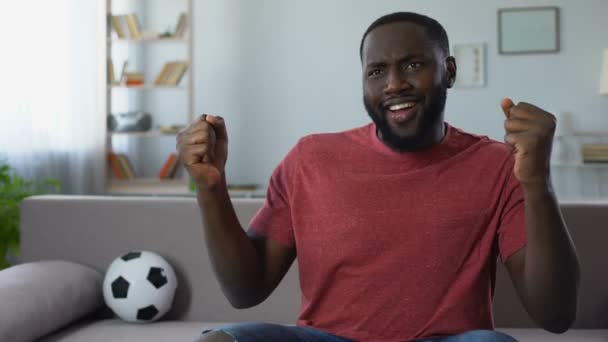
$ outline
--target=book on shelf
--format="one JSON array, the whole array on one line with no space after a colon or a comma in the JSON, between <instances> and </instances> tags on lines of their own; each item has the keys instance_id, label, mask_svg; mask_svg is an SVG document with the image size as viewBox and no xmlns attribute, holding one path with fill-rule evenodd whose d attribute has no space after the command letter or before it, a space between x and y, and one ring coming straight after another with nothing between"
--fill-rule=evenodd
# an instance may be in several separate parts
<instances>
[{"instance_id":1,"label":"book on shelf","mask_svg":"<svg viewBox=\"0 0 608 342\"><path fill-rule=\"evenodd\" d=\"M178 22L175 30L174 37L179 38L185 38L188 28L188 17L185 13L181 13L178 19Z\"/></svg>"},{"instance_id":2,"label":"book on shelf","mask_svg":"<svg viewBox=\"0 0 608 342\"><path fill-rule=\"evenodd\" d=\"M158 85L167 86L176 86L178 85L188 69L189 63L184 61L173 61L165 63L158 74L155 79L154 84Z\"/></svg>"},{"instance_id":3,"label":"book on shelf","mask_svg":"<svg viewBox=\"0 0 608 342\"><path fill-rule=\"evenodd\" d=\"M126 70L128 65L128 61L126 59L123 63L121 70L120 76L119 83L122 84L126 81Z\"/></svg>"},{"instance_id":4,"label":"book on shelf","mask_svg":"<svg viewBox=\"0 0 608 342\"><path fill-rule=\"evenodd\" d=\"M131 163L128 157L124 153L119 153L109 152L108 155L109 164L112 176L117 179L124 180L135 179L135 172Z\"/></svg>"},{"instance_id":5,"label":"book on shelf","mask_svg":"<svg viewBox=\"0 0 608 342\"><path fill-rule=\"evenodd\" d=\"M177 173L179 166L179 161L177 153L171 153L166 159L162 166L160 171L157 177L162 180L165 179L170 179L175 177Z\"/></svg>"},{"instance_id":6,"label":"book on shelf","mask_svg":"<svg viewBox=\"0 0 608 342\"><path fill-rule=\"evenodd\" d=\"M125 20L127 24L128 30L131 38L134 39L140 39L141 37L141 32L137 16L135 13L131 13L124 15Z\"/></svg>"},{"instance_id":7,"label":"book on shelf","mask_svg":"<svg viewBox=\"0 0 608 342\"><path fill-rule=\"evenodd\" d=\"M126 38L125 32L123 29L121 16L115 15L109 15L111 26L116 35L119 39L123 39Z\"/></svg>"},{"instance_id":8,"label":"book on shelf","mask_svg":"<svg viewBox=\"0 0 608 342\"><path fill-rule=\"evenodd\" d=\"M166 81L168 85L175 86L179 84L181 80L188 68L188 63L186 62L177 62L174 68L169 75Z\"/></svg>"},{"instance_id":9,"label":"book on shelf","mask_svg":"<svg viewBox=\"0 0 608 342\"><path fill-rule=\"evenodd\" d=\"M118 83L115 76L113 63L111 57L107 62L107 76L108 80L107 80L109 85L114 85L118 84Z\"/></svg>"},{"instance_id":10,"label":"book on shelf","mask_svg":"<svg viewBox=\"0 0 608 342\"><path fill-rule=\"evenodd\" d=\"M114 152L109 152L108 155L108 159L110 168L112 172L111 173L112 177L118 179L126 179L126 175L124 173L117 156Z\"/></svg>"},{"instance_id":11,"label":"book on shelf","mask_svg":"<svg viewBox=\"0 0 608 342\"><path fill-rule=\"evenodd\" d=\"M169 67L169 65L172 63L165 63L156 77L154 81L154 84L157 85L162 85L164 80L166 77Z\"/></svg>"},{"instance_id":12,"label":"book on shelf","mask_svg":"<svg viewBox=\"0 0 608 342\"><path fill-rule=\"evenodd\" d=\"M118 160L121 167L126 177L126 179L134 179L135 177L135 173L133 168L127 156L126 155L121 153L117 155Z\"/></svg>"}]
</instances>

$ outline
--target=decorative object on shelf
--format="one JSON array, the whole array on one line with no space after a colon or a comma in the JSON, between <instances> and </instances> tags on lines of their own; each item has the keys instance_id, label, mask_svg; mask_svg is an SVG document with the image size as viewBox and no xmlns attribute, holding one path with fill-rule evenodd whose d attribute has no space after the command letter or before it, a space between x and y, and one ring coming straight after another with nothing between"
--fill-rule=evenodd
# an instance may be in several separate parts
<instances>
[{"instance_id":1,"label":"decorative object on shelf","mask_svg":"<svg viewBox=\"0 0 608 342\"><path fill-rule=\"evenodd\" d=\"M152 118L150 114L146 112L140 111L133 111L129 112L114 114L110 114L108 117L108 129L113 132L144 132L150 130L152 123Z\"/></svg>"},{"instance_id":2,"label":"decorative object on shelf","mask_svg":"<svg viewBox=\"0 0 608 342\"><path fill-rule=\"evenodd\" d=\"M520 54L543 53L554 53L559 52L560 48L559 7L528 7L526 8L517 8L499 9L498 14L498 45L500 54Z\"/></svg>"},{"instance_id":3,"label":"decorative object on shelf","mask_svg":"<svg viewBox=\"0 0 608 342\"><path fill-rule=\"evenodd\" d=\"M600 81L599 94L602 95L608 95L608 49L605 49L603 55L602 67L601 72Z\"/></svg>"},{"instance_id":4,"label":"decorative object on shelf","mask_svg":"<svg viewBox=\"0 0 608 342\"><path fill-rule=\"evenodd\" d=\"M159 131L163 134L178 134L181 129L185 128L185 125L162 125L159 127Z\"/></svg>"},{"instance_id":5,"label":"decorative object on shelf","mask_svg":"<svg viewBox=\"0 0 608 342\"><path fill-rule=\"evenodd\" d=\"M171 265L162 257L154 252L146 251L131 251L115 259L110 265L105 275L103 283L103 295L105 302L116 315L125 321L139 323L148 323L158 320L168 312L172 305L178 283L176 275Z\"/></svg>"},{"instance_id":6,"label":"decorative object on shelf","mask_svg":"<svg viewBox=\"0 0 608 342\"><path fill-rule=\"evenodd\" d=\"M469 87L481 87L485 86L485 44L458 44L453 46L453 55L455 58L458 65L458 74L454 86L466 88Z\"/></svg>"},{"instance_id":7,"label":"decorative object on shelf","mask_svg":"<svg viewBox=\"0 0 608 342\"><path fill-rule=\"evenodd\" d=\"M608 144L583 144L581 148L581 152L584 163L608 163Z\"/></svg>"}]
</instances>

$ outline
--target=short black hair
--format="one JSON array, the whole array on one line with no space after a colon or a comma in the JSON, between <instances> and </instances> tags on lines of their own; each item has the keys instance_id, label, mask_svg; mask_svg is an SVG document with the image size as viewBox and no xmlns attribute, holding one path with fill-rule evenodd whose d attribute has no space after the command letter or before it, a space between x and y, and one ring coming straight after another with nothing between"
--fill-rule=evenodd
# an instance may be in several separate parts
<instances>
[{"instance_id":1,"label":"short black hair","mask_svg":"<svg viewBox=\"0 0 608 342\"><path fill-rule=\"evenodd\" d=\"M396 12L391 14L385 15L379 18L371 24L365 32L361 40L360 47L360 57L362 60L362 55L364 42L369 33L376 28L383 25L400 22L407 22L416 24L424 27L429 37L442 51L447 56L449 56L449 42L447 33L441 24L437 21L427 16L411 12Z\"/></svg>"}]
</instances>

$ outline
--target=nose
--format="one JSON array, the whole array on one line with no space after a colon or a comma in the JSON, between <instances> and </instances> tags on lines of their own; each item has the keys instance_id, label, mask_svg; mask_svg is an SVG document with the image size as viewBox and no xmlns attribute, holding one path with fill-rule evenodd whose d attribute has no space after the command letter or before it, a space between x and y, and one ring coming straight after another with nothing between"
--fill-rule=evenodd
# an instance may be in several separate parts
<instances>
[{"instance_id":1,"label":"nose","mask_svg":"<svg viewBox=\"0 0 608 342\"><path fill-rule=\"evenodd\" d=\"M391 70L387 76L386 81L384 92L387 94L399 93L407 89L411 89L411 84L407 80L402 73L397 70Z\"/></svg>"}]
</instances>

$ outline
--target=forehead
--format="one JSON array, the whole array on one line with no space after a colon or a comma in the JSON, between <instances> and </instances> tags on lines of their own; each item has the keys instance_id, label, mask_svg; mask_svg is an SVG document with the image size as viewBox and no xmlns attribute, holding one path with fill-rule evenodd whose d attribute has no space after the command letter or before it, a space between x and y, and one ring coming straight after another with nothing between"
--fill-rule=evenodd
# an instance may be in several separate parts
<instances>
[{"instance_id":1,"label":"forehead","mask_svg":"<svg viewBox=\"0 0 608 342\"><path fill-rule=\"evenodd\" d=\"M403 22L399 22L382 25L372 30L365 39L362 54L364 64L369 61L383 60L393 58L403 58L404 56L413 54L434 57L436 53L436 47L426 32L424 27L415 23Z\"/></svg>"}]
</instances>

